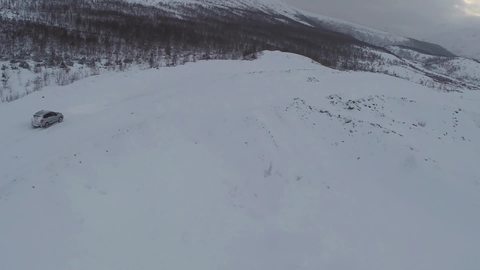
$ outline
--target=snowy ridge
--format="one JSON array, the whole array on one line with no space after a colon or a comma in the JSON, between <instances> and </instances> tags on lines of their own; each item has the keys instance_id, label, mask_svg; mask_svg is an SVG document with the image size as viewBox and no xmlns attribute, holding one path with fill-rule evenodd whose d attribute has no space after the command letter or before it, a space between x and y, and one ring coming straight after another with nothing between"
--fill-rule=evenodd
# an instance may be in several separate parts
<instances>
[{"instance_id":1,"label":"snowy ridge","mask_svg":"<svg viewBox=\"0 0 480 270\"><path fill-rule=\"evenodd\" d=\"M127 0L125 1L148 5L157 5L161 4L171 6L193 6L198 5L210 8L216 8L229 9L233 8L251 10L257 10L271 14L281 15L298 22L311 26L318 25L340 33L350 35L364 42L383 47L393 45L407 45L411 43L411 39L379 30L338 19L332 18L309 12L293 7L280 0L235 0L231 1L221 0Z\"/></svg>"},{"instance_id":2,"label":"snowy ridge","mask_svg":"<svg viewBox=\"0 0 480 270\"><path fill-rule=\"evenodd\" d=\"M442 75L443 76L454 78L460 81L474 85L480 85L480 62L468 58L458 57L453 58L451 57L443 57L424 54L406 48L391 46L387 48L392 52L404 59L410 62L415 66L426 71L434 72Z\"/></svg>"},{"instance_id":3,"label":"snowy ridge","mask_svg":"<svg viewBox=\"0 0 480 270\"><path fill-rule=\"evenodd\" d=\"M69 7L62 1L47 1L38 6L29 1L15 2L3 0L0 16L10 22L4 24L4 33L16 32L29 48L24 52L8 45L1 64L0 101L12 101L52 83L63 84L109 69L125 70L133 65L154 67L175 65L199 59L225 58L239 59L259 50L270 49L300 53L330 67L350 70L380 72L439 89L457 91L480 89L477 62L455 57L439 46L405 38L369 28L295 9L281 1L269 0L243 0L233 1L211 0L173 0L169 1L119 0L109 2L107 11L100 1L73 1ZM137 39L139 30L133 30L137 23L147 23L140 29L155 28L154 33L185 33L167 39L159 34L154 41L145 42L151 35L139 35L146 40L131 41ZM122 48L113 60L107 43L96 37L116 30L116 38L123 41L118 43ZM51 35L59 40L47 39L46 50L38 50L41 44L32 44L31 40L42 40L41 31L51 31ZM73 16L57 16L58 12L72 6L72 13L86 21L78 25ZM32 22L44 30L34 33L18 30L27 25L21 21ZM73 33L68 43L52 26ZM15 35L4 35L5 44L16 44ZM415 50L413 58L409 53L398 53L395 48L401 48L405 51ZM64 52L57 56L49 53L52 47ZM114 16L117 12L129 14L134 17ZM199 26L198 30L192 32L192 22ZM111 20L110 24L98 24L103 20ZM142 56L134 64L133 55ZM164 19L171 23L155 25ZM276 31L284 31L285 35L275 35ZM192 40L206 40L201 45ZM122 25L121 28L109 28L111 25ZM86 33L92 35L91 39L84 39ZM244 38L239 46L238 35ZM238 27L230 28L232 21ZM221 38L226 38L227 44L222 43ZM143 5L155 5L156 9ZM175 39L174 44L165 41ZM133 5L128 3L138 3L142 5ZM97 33L91 32L93 26ZM211 22L218 24L214 28ZM432 61L441 61L440 65ZM151 16L158 16L152 21ZM85 46L92 46L86 51ZM170 54L173 45L174 53Z\"/></svg>"},{"instance_id":4,"label":"snowy ridge","mask_svg":"<svg viewBox=\"0 0 480 270\"><path fill-rule=\"evenodd\" d=\"M235 0L231 1L221 0L123 0L128 2L155 6L163 8L168 7L170 10L181 14L176 8L181 7L201 6L207 8L234 9L261 11L270 14L282 15L293 20L307 24L296 16L299 11L280 0ZM184 15L193 15L191 14L183 14Z\"/></svg>"},{"instance_id":5,"label":"snowy ridge","mask_svg":"<svg viewBox=\"0 0 480 270\"><path fill-rule=\"evenodd\" d=\"M169 5L200 5L208 7L214 7L247 8L253 8L251 7L260 8L264 7L273 8L277 10L285 9L288 5L281 1L275 0L234 0L230 1L222 0L126 0L124 1L135 3L150 5L166 4Z\"/></svg>"},{"instance_id":6,"label":"snowy ridge","mask_svg":"<svg viewBox=\"0 0 480 270\"><path fill-rule=\"evenodd\" d=\"M283 15L301 22L305 21L300 17L305 16L317 19L329 25L331 28L347 34L352 34L363 41L371 41L377 39L384 44L399 43L408 41L408 38L402 37L378 30L341 20L332 18L301 10L293 7L280 0L235 0L231 1L227 0L125 0L130 2L148 5L154 5L163 4L175 6L178 5L200 5L205 7L238 8L260 10Z\"/></svg>"},{"instance_id":7,"label":"snowy ridge","mask_svg":"<svg viewBox=\"0 0 480 270\"><path fill-rule=\"evenodd\" d=\"M361 72L342 72L326 68L298 55L267 51L256 61L204 61L175 67L99 75L62 87L52 87L0 107L0 233L0 260L2 269L78 269L101 270L136 269L228 269L232 270L359 269L425 270L477 269L479 265L480 228L480 169L478 165L480 140L480 92L450 93L434 91L417 84L385 75ZM47 129L31 129L28 122L32 114L41 108L64 112L65 122Z\"/></svg>"},{"instance_id":8,"label":"snowy ridge","mask_svg":"<svg viewBox=\"0 0 480 270\"><path fill-rule=\"evenodd\" d=\"M353 23L343 20L329 17L297 9L295 11L297 18L301 18L307 16L307 18L318 20L325 26L328 26L331 30L338 31L342 33L351 35L360 40L369 43L379 46L385 46L393 44L401 44L409 41L409 38L404 37L369 27Z\"/></svg>"}]
</instances>

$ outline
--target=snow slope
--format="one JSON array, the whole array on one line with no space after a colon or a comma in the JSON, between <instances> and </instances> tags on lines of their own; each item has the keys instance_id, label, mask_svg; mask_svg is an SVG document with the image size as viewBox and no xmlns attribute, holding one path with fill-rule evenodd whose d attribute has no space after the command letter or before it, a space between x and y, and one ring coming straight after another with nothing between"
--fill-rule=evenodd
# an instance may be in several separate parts
<instances>
[{"instance_id":1,"label":"snow slope","mask_svg":"<svg viewBox=\"0 0 480 270\"><path fill-rule=\"evenodd\" d=\"M297 9L292 7L281 0L123 0L132 3L138 3L138 4L155 6L161 8L167 8L167 11L174 12L180 16L191 16L196 14L185 14L185 11L179 10L179 7L194 7L200 6L206 8L225 9L230 11L234 9L238 11L239 10L261 11L270 15L281 15L293 20L306 24L304 21L296 16L301 12ZM189 8L187 12L192 12Z\"/></svg>"},{"instance_id":2,"label":"snow slope","mask_svg":"<svg viewBox=\"0 0 480 270\"><path fill-rule=\"evenodd\" d=\"M408 62L409 60L413 66L448 77L457 79L462 82L474 85L480 85L480 62L468 58L458 57L453 58L429 55L420 53L409 49L392 46L387 49Z\"/></svg>"},{"instance_id":3,"label":"snow slope","mask_svg":"<svg viewBox=\"0 0 480 270\"><path fill-rule=\"evenodd\" d=\"M474 270L479 269L480 185L480 113L478 92L443 93L394 77L370 73L341 72L325 68L297 55L268 51L257 61L207 61L170 68L107 74L88 78L64 87L51 87L11 103L0 104L0 269L30 270L71 269L107 270L152 269L385 269L396 270L451 269ZM65 122L45 130L29 128L29 117L40 108L64 112Z\"/></svg>"},{"instance_id":4,"label":"snow slope","mask_svg":"<svg viewBox=\"0 0 480 270\"><path fill-rule=\"evenodd\" d=\"M289 6L280 0L233 0L229 1L223 0L126 0L124 1L135 3L150 5L166 4L173 5L200 5L205 6L216 7L220 6L222 7L243 8L247 7L249 8L254 7L259 8L264 7L275 8L275 7L284 9Z\"/></svg>"},{"instance_id":5,"label":"snow slope","mask_svg":"<svg viewBox=\"0 0 480 270\"><path fill-rule=\"evenodd\" d=\"M212 9L224 9L230 12L240 10L259 11L274 16L280 15L297 22L313 27L318 27L347 35L364 42L375 46L384 47L395 45L403 45L423 51L429 51L434 54L454 56L451 53L438 45L411 39L407 37L401 36L342 20L321 15L295 8L281 0L124 0L124 1L146 5L152 5L161 8L165 8L170 12L174 12L179 16L194 16L194 11L189 9L182 11L182 7L193 7L200 6Z\"/></svg>"},{"instance_id":6,"label":"snow slope","mask_svg":"<svg viewBox=\"0 0 480 270\"><path fill-rule=\"evenodd\" d=\"M181 6L198 5L210 8L234 8L241 9L260 10L269 13L280 14L297 21L305 23L306 15L309 19L313 18L320 21L326 26L331 29L343 33L351 35L365 42L372 42L380 46L407 42L408 38L402 37L349 22L301 10L293 7L281 0L234 0L230 1L224 0L125 0L129 2L156 6L160 5Z\"/></svg>"}]
</instances>

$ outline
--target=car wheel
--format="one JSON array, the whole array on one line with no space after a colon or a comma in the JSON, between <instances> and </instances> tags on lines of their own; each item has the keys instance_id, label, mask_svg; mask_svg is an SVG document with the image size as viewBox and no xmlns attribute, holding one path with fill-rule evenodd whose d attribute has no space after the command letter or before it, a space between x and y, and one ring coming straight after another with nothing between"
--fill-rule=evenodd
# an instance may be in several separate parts
<instances>
[{"instance_id":1,"label":"car wheel","mask_svg":"<svg viewBox=\"0 0 480 270\"><path fill-rule=\"evenodd\" d=\"M48 128L50 126L49 122L45 122L43 125L43 128Z\"/></svg>"},{"instance_id":2,"label":"car wheel","mask_svg":"<svg viewBox=\"0 0 480 270\"><path fill-rule=\"evenodd\" d=\"M63 117L60 117L58 120L59 123L63 122Z\"/></svg>"}]
</instances>

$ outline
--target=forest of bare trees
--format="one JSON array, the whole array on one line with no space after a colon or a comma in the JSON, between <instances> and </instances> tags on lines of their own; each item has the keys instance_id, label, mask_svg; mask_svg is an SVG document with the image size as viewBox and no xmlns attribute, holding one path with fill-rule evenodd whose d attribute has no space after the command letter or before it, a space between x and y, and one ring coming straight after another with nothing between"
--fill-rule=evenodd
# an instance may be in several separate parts
<instances>
[{"instance_id":1,"label":"forest of bare trees","mask_svg":"<svg viewBox=\"0 0 480 270\"><path fill-rule=\"evenodd\" d=\"M0 0L0 10L8 14L0 17L0 60L14 63L13 68L27 68L41 73L42 69L53 68L61 70L65 73L75 64L83 65L93 72L99 67L117 69L123 69L133 64L143 64L151 67L170 66L203 59L241 59L263 50L278 50L295 53L309 57L327 66L340 69L365 70L360 62L373 61L377 56L361 48L368 46L348 36L318 28L309 27L286 18L280 18L253 11L244 11L240 14L197 7L191 13L196 15L186 18L176 17L160 8L147 7L118 0L106 0L102 1L88 0ZM12 66L6 65L3 70L2 81L8 81L8 73ZM9 84L2 83L3 93ZM71 74L65 81L74 80ZM32 89L42 86L36 84Z\"/></svg>"}]
</instances>

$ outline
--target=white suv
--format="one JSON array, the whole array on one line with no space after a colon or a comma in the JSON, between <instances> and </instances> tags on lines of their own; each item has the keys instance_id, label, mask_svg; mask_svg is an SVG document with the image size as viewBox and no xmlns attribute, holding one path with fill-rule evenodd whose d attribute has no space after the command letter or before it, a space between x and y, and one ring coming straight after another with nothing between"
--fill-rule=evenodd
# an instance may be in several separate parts
<instances>
[{"instance_id":1,"label":"white suv","mask_svg":"<svg viewBox=\"0 0 480 270\"><path fill-rule=\"evenodd\" d=\"M41 128L46 128L53 124L62 122L63 120L63 114L56 112L43 110L34 114L33 119L32 117L31 123L34 128L43 127Z\"/></svg>"}]
</instances>

